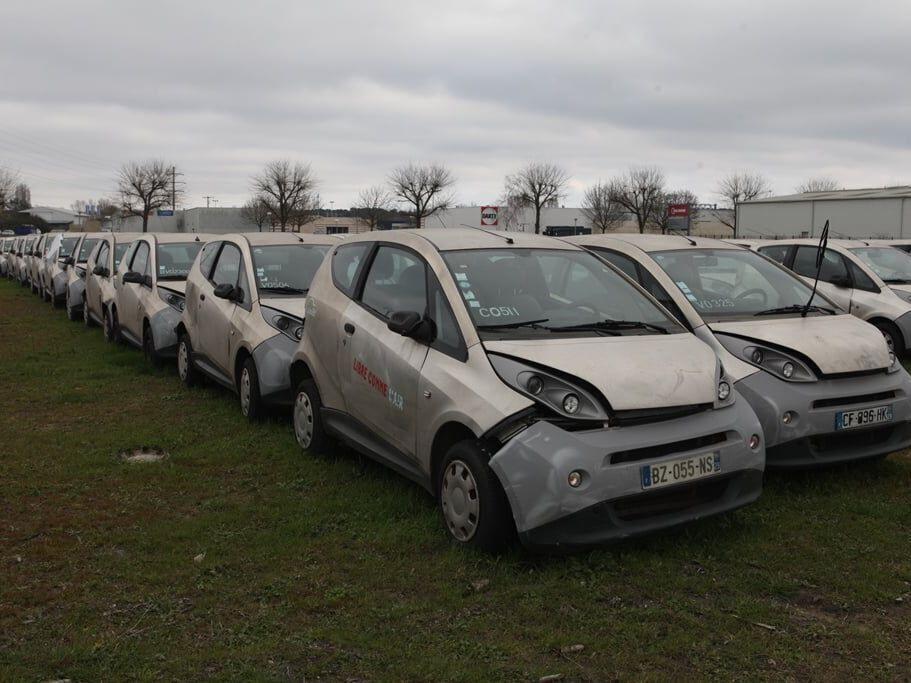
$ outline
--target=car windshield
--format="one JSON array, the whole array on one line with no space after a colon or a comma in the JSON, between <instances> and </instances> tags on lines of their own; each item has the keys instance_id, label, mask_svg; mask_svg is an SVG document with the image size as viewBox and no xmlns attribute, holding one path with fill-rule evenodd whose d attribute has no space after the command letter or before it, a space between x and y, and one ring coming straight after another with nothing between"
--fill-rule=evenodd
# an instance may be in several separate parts
<instances>
[{"instance_id":1,"label":"car windshield","mask_svg":"<svg viewBox=\"0 0 911 683\"><path fill-rule=\"evenodd\" d=\"M71 256L74 248L79 239L78 237L66 237L61 239L60 247L58 253L58 258L66 258Z\"/></svg>"},{"instance_id":2,"label":"car windshield","mask_svg":"<svg viewBox=\"0 0 911 683\"><path fill-rule=\"evenodd\" d=\"M674 282L686 298L704 319L713 320L748 316L806 305L810 298L812 289L801 280L754 252L744 249L717 249L705 248L651 253L651 257ZM813 303L822 306L835 307L818 292ZM799 311L781 310L782 315L798 315Z\"/></svg>"},{"instance_id":3,"label":"car windshield","mask_svg":"<svg viewBox=\"0 0 911 683\"><path fill-rule=\"evenodd\" d=\"M854 254L867 266L872 270L887 284L911 284L911 255L901 250L890 247L865 247L863 248L851 248L850 251Z\"/></svg>"},{"instance_id":4,"label":"car windshield","mask_svg":"<svg viewBox=\"0 0 911 683\"><path fill-rule=\"evenodd\" d=\"M451 251L442 253L481 338L530 337L562 335L585 336L674 333L682 332L683 328L650 299L612 268L590 253L576 250L504 247L493 249Z\"/></svg>"},{"instance_id":5,"label":"car windshield","mask_svg":"<svg viewBox=\"0 0 911 683\"><path fill-rule=\"evenodd\" d=\"M253 263L257 286L260 292L284 294L307 294L313 277L330 247L326 245L293 244L285 245L257 246L252 248Z\"/></svg>"},{"instance_id":6,"label":"car windshield","mask_svg":"<svg viewBox=\"0 0 911 683\"><path fill-rule=\"evenodd\" d=\"M91 252L99 241L99 238L87 238L82 241L77 258L77 263L86 263Z\"/></svg>"},{"instance_id":7,"label":"car windshield","mask_svg":"<svg viewBox=\"0 0 911 683\"><path fill-rule=\"evenodd\" d=\"M114 248L114 261L115 269L118 268L121 261L126 252L129 248L133 242L120 243L118 242Z\"/></svg>"},{"instance_id":8,"label":"car windshield","mask_svg":"<svg viewBox=\"0 0 911 683\"><path fill-rule=\"evenodd\" d=\"M185 280L199 251L203 245L200 240L184 243L158 244L156 252L157 276L159 280Z\"/></svg>"}]
</instances>

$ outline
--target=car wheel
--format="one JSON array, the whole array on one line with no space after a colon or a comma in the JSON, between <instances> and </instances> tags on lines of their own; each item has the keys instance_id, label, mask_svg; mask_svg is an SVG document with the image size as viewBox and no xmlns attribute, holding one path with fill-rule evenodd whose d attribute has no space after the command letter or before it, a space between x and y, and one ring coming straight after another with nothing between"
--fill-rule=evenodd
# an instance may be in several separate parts
<instances>
[{"instance_id":1,"label":"car wheel","mask_svg":"<svg viewBox=\"0 0 911 683\"><path fill-rule=\"evenodd\" d=\"M293 411L293 425L295 437L300 447L304 450L314 453L323 453L328 445L329 438L325 431L321 415L321 401L316 384L311 380L305 380L300 383L296 394Z\"/></svg>"},{"instance_id":2,"label":"car wheel","mask_svg":"<svg viewBox=\"0 0 911 683\"><path fill-rule=\"evenodd\" d=\"M260 393L258 374L253 357L248 357L244 362L238 382L238 390L240 406L242 414L251 421L256 421L262 416L264 409Z\"/></svg>"},{"instance_id":3,"label":"car wheel","mask_svg":"<svg viewBox=\"0 0 911 683\"><path fill-rule=\"evenodd\" d=\"M163 360L161 356L157 352L154 345L154 338L149 324L145 324L143 330L143 339L142 350L147 361L154 367L161 367Z\"/></svg>"},{"instance_id":4,"label":"car wheel","mask_svg":"<svg viewBox=\"0 0 911 683\"><path fill-rule=\"evenodd\" d=\"M488 464L487 459L474 441L462 441L452 446L444 458L437 475L437 496L444 523L452 538L461 545L472 546L489 553L500 552L508 546L515 534L515 529L510 506L499 480Z\"/></svg>"},{"instance_id":5,"label":"car wheel","mask_svg":"<svg viewBox=\"0 0 911 683\"><path fill-rule=\"evenodd\" d=\"M879 329L887 343L888 349L899 356L903 355L905 347L903 338L901 333L895 325L888 321L880 321L873 323Z\"/></svg>"},{"instance_id":6,"label":"car wheel","mask_svg":"<svg viewBox=\"0 0 911 683\"><path fill-rule=\"evenodd\" d=\"M111 309L105 309L103 325L104 327L104 337L107 342L114 344L118 344L120 341L120 334L116 311Z\"/></svg>"},{"instance_id":7,"label":"car wheel","mask_svg":"<svg viewBox=\"0 0 911 683\"><path fill-rule=\"evenodd\" d=\"M177 359L178 375L183 384L187 387L192 387L198 383L199 379L199 375L193 364L192 357L192 347L188 335L182 334L178 342Z\"/></svg>"}]
</instances>

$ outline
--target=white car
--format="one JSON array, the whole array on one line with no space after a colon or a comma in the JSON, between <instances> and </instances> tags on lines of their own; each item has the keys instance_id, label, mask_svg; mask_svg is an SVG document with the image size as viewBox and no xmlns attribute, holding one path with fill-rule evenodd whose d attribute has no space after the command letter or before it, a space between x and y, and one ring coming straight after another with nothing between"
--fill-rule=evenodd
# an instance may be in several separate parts
<instances>
[{"instance_id":1,"label":"white car","mask_svg":"<svg viewBox=\"0 0 911 683\"><path fill-rule=\"evenodd\" d=\"M722 241L677 236L619 234L582 236L567 239L592 251L621 270L660 301L684 325L713 348L739 393L747 399L763 425L769 466L803 467L882 456L911 446L911 380L875 328L840 310L822 294L815 295L815 307L803 315L804 305L809 302L812 288L785 268L749 250Z\"/></svg>"},{"instance_id":2,"label":"white car","mask_svg":"<svg viewBox=\"0 0 911 683\"><path fill-rule=\"evenodd\" d=\"M822 262L818 290L845 310L877 327L885 337L890 348L900 355L911 351L911 255L891 247L860 240L829 240ZM797 239L761 244L755 248L758 252L781 263L810 283L815 280L818 239Z\"/></svg>"}]
</instances>

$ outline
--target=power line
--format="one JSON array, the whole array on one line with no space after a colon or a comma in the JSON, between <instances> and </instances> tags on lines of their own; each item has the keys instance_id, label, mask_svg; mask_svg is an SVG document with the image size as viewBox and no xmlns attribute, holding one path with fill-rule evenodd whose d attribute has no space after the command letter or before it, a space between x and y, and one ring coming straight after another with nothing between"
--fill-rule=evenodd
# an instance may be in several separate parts
<instances>
[{"instance_id":1,"label":"power line","mask_svg":"<svg viewBox=\"0 0 911 683\"><path fill-rule=\"evenodd\" d=\"M58 146L49 144L45 142L27 138L27 137L5 130L0 130L0 134L34 147L42 147L56 155L68 156L77 161L107 167L112 165L110 161L82 153L77 153L68 151Z\"/></svg>"}]
</instances>

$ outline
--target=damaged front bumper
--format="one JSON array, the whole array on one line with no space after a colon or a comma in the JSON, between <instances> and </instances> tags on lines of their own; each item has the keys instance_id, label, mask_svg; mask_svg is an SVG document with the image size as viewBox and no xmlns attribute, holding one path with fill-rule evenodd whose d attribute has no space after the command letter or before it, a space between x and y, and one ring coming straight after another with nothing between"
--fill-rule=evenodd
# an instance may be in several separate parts
<instances>
[{"instance_id":1,"label":"damaged front bumper","mask_svg":"<svg viewBox=\"0 0 911 683\"><path fill-rule=\"evenodd\" d=\"M260 396L265 402L276 405L291 405L293 399L290 381L290 367L292 358L297 348L297 343L283 334L277 334L258 345L253 352L253 356L259 380Z\"/></svg>"},{"instance_id":2,"label":"damaged front bumper","mask_svg":"<svg viewBox=\"0 0 911 683\"><path fill-rule=\"evenodd\" d=\"M762 370L735 383L736 390L751 404L759 419L766 439L768 466L778 468L803 468L877 457L901 450L911 445L911 377L902 369L897 372L808 382L785 382ZM843 411L875 407L890 404L893 409L893 420L888 423L836 431L836 415ZM785 413L790 413L788 423L784 422Z\"/></svg>"},{"instance_id":3,"label":"damaged front bumper","mask_svg":"<svg viewBox=\"0 0 911 683\"><path fill-rule=\"evenodd\" d=\"M159 310L150 317L149 322L156 354L164 358L176 358L177 342L178 344L177 328L181 320L181 314L176 310L168 306Z\"/></svg>"},{"instance_id":4,"label":"damaged front bumper","mask_svg":"<svg viewBox=\"0 0 911 683\"><path fill-rule=\"evenodd\" d=\"M762 433L760 424L746 400L738 399L733 405L681 418L642 425L571 432L545 421L536 422L506 443L489 461L507 495L522 543L530 548L577 548L610 542L663 529L740 507L754 501L761 494L765 455L762 443L754 450L747 445L752 435ZM720 455L721 471L710 476L654 490L642 490L641 467L707 454ZM574 488L568 484L568 475L575 470L584 473L581 486Z\"/></svg>"}]
</instances>

